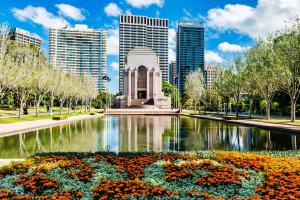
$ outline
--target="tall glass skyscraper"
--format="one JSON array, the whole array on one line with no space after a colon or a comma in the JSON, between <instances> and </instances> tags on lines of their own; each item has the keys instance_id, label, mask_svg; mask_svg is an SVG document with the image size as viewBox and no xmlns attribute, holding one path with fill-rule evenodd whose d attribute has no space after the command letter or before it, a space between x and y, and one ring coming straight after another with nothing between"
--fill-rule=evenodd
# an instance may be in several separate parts
<instances>
[{"instance_id":1,"label":"tall glass skyscraper","mask_svg":"<svg viewBox=\"0 0 300 200\"><path fill-rule=\"evenodd\" d=\"M190 72L198 70L204 71L204 28L201 22L183 21L178 22L177 39L176 61L177 65L178 84L180 95L184 94L186 77Z\"/></svg>"},{"instance_id":2,"label":"tall glass skyscraper","mask_svg":"<svg viewBox=\"0 0 300 200\"><path fill-rule=\"evenodd\" d=\"M162 79L168 82L168 19L155 18L151 18L143 16L124 15L120 15L119 43L119 88L120 92L123 92L123 75L125 64L125 60L128 52L136 47L148 47L152 49L156 53L159 58L160 69L162 73Z\"/></svg>"},{"instance_id":3,"label":"tall glass skyscraper","mask_svg":"<svg viewBox=\"0 0 300 200\"><path fill-rule=\"evenodd\" d=\"M71 27L67 27L60 29L55 29L51 28L49 35L49 58L50 62L54 67L61 68L62 70L80 75L84 75L84 74L92 76L96 81L96 85L98 89L105 90L106 88L106 81L102 78L106 73L106 31L95 29L88 28L87 25L75 25L74 29Z\"/></svg>"}]
</instances>

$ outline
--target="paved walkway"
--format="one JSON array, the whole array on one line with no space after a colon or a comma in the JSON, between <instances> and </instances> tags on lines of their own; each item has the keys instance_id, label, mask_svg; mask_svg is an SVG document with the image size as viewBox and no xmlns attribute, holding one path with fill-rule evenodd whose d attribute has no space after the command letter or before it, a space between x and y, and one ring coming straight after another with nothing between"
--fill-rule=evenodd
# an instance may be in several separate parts
<instances>
[{"instance_id":1,"label":"paved walkway","mask_svg":"<svg viewBox=\"0 0 300 200\"><path fill-rule=\"evenodd\" d=\"M10 162L17 161L22 161L25 159L0 159L0 167L1 167L10 163Z\"/></svg>"},{"instance_id":2,"label":"paved walkway","mask_svg":"<svg viewBox=\"0 0 300 200\"><path fill-rule=\"evenodd\" d=\"M103 116L103 114L100 114L96 115L83 115L68 117L68 119L62 120L55 120L49 119L30 121L14 123L0 124L0 137L3 136L5 136L17 133L17 132L21 132L33 130L45 127L53 126L61 124L66 123L77 120L83 119L87 119L96 118L100 116Z\"/></svg>"},{"instance_id":3,"label":"paved walkway","mask_svg":"<svg viewBox=\"0 0 300 200\"><path fill-rule=\"evenodd\" d=\"M271 123L267 122L263 122L252 120L243 119L239 120L233 120L235 119L230 120L226 120L220 117L211 116L201 115L196 115L182 114L182 115L194 117L199 118L215 120L230 123L239 124L248 126L252 126L266 129L270 129L283 131L289 133L289 132L296 133L300 133L300 126L283 124Z\"/></svg>"},{"instance_id":4,"label":"paved walkway","mask_svg":"<svg viewBox=\"0 0 300 200\"><path fill-rule=\"evenodd\" d=\"M111 115L170 115L179 114L178 111L178 109L109 109L103 112L106 114Z\"/></svg>"}]
</instances>

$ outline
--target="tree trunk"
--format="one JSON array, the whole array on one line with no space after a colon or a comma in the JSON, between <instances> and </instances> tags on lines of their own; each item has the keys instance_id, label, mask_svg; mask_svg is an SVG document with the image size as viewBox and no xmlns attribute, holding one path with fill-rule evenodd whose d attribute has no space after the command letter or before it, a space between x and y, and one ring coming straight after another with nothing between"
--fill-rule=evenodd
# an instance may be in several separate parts
<instances>
[{"instance_id":1,"label":"tree trunk","mask_svg":"<svg viewBox=\"0 0 300 200\"><path fill-rule=\"evenodd\" d=\"M87 101L85 99L85 112L87 112Z\"/></svg>"},{"instance_id":2,"label":"tree trunk","mask_svg":"<svg viewBox=\"0 0 300 200\"><path fill-rule=\"evenodd\" d=\"M196 113L196 100L194 100L194 113Z\"/></svg>"},{"instance_id":3,"label":"tree trunk","mask_svg":"<svg viewBox=\"0 0 300 200\"><path fill-rule=\"evenodd\" d=\"M63 100L60 99L60 112L59 110L60 115L62 115L63 105Z\"/></svg>"},{"instance_id":4,"label":"tree trunk","mask_svg":"<svg viewBox=\"0 0 300 200\"><path fill-rule=\"evenodd\" d=\"M88 112L91 112L91 102L92 101L88 100Z\"/></svg>"},{"instance_id":5,"label":"tree trunk","mask_svg":"<svg viewBox=\"0 0 300 200\"><path fill-rule=\"evenodd\" d=\"M216 109L218 116L219 114L219 99L217 97L216 104Z\"/></svg>"},{"instance_id":6,"label":"tree trunk","mask_svg":"<svg viewBox=\"0 0 300 200\"><path fill-rule=\"evenodd\" d=\"M24 102L24 94L20 94L19 101L19 118L22 118L23 116Z\"/></svg>"},{"instance_id":7,"label":"tree trunk","mask_svg":"<svg viewBox=\"0 0 300 200\"><path fill-rule=\"evenodd\" d=\"M226 115L228 115L229 105L229 101L226 101L226 106L225 111Z\"/></svg>"},{"instance_id":8,"label":"tree trunk","mask_svg":"<svg viewBox=\"0 0 300 200\"><path fill-rule=\"evenodd\" d=\"M68 105L68 113L70 116L72 102L70 101L72 100L69 100Z\"/></svg>"},{"instance_id":9,"label":"tree trunk","mask_svg":"<svg viewBox=\"0 0 300 200\"><path fill-rule=\"evenodd\" d=\"M296 101L297 103L296 98L292 97L291 100L291 122L294 122L296 119Z\"/></svg>"},{"instance_id":10,"label":"tree trunk","mask_svg":"<svg viewBox=\"0 0 300 200\"><path fill-rule=\"evenodd\" d=\"M249 118L252 118L252 112L253 102L253 98L254 97L250 96L249 101Z\"/></svg>"},{"instance_id":11,"label":"tree trunk","mask_svg":"<svg viewBox=\"0 0 300 200\"><path fill-rule=\"evenodd\" d=\"M54 97L54 93L52 90L50 98L50 100L49 113L50 117L53 113L53 110L52 112L53 107Z\"/></svg>"},{"instance_id":12,"label":"tree trunk","mask_svg":"<svg viewBox=\"0 0 300 200\"><path fill-rule=\"evenodd\" d=\"M36 109L36 117L40 116L39 115L39 111L40 103L42 101L43 97L43 95L38 95L36 99L35 105Z\"/></svg>"},{"instance_id":13,"label":"tree trunk","mask_svg":"<svg viewBox=\"0 0 300 200\"><path fill-rule=\"evenodd\" d=\"M83 101L81 99L81 104L80 113L82 113L83 109Z\"/></svg>"},{"instance_id":14,"label":"tree trunk","mask_svg":"<svg viewBox=\"0 0 300 200\"><path fill-rule=\"evenodd\" d=\"M74 112L76 115L77 108L78 100L75 100L75 107Z\"/></svg>"},{"instance_id":15,"label":"tree trunk","mask_svg":"<svg viewBox=\"0 0 300 200\"><path fill-rule=\"evenodd\" d=\"M236 103L236 116L238 119L239 115L239 100L237 100Z\"/></svg>"},{"instance_id":16,"label":"tree trunk","mask_svg":"<svg viewBox=\"0 0 300 200\"><path fill-rule=\"evenodd\" d=\"M35 105L36 109L35 108L36 112L36 117L40 116L39 115L39 104L37 100L35 104L37 105Z\"/></svg>"},{"instance_id":17,"label":"tree trunk","mask_svg":"<svg viewBox=\"0 0 300 200\"><path fill-rule=\"evenodd\" d=\"M35 112L35 116L38 117L38 113L37 102L37 96L35 93L34 98L34 102Z\"/></svg>"},{"instance_id":18,"label":"tree trunk","mask_svg":"<svg viewBox=\"0 0 300 200\"><path fill-rule=\"evenodd\" d=\"M269 121L270 117L271 119L270 114L271 110L270 105L271 103L269 99L267 100L266 101L266 117Z\"/></svg>"},{"instance_id":19,"label":"tree trunk","mask_svg":"<svg viewBox=\"0 0 300 200\"><path fill-rule=\"evenodd\" d=\"M207 104L206 100L206 96L205 95L204 104L204 114L206 114L206 102ZM200 101L199 102L200 104Z\"/></svg>"},{"instance_id":20,"label":"tree trunk","mask_svg":"<svg viewBox=\"0 0 300 200\"><path fill-rule=\"evenodd\" d=\"M200 104L201 101L199 99L199 114L201 114L201 102Z\"/></svg>"}]
</instances>

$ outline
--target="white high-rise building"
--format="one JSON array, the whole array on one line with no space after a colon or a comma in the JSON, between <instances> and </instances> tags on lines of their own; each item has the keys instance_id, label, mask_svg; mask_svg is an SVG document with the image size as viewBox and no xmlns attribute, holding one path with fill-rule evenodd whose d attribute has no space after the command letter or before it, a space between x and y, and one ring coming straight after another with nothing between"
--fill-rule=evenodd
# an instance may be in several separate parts
<instances>
[{"instance_id":1,"label":"white high-rise building","mask_svg":"<svg viewBox=\"0 0 300 200\"><path fill-rule=\"evenodd\" d=\"M217 65L213 64L206 64L204 67L204 72L205 84L206 88L211 89L214 87L213 82L220 77L221 73L221 71L218 67Z\"/></svg>"},{"instance_id":2,"label":"white high-rise building","mask_svg":"<svg viewBox=\"0 0 300 200\"><path fill-rule=\"evenodd\" d=\"M120 19L119 40L120 44L119 49L119 89L123 94L123 79L124 69L128 52L136 47L148 47L152 49L156 53L159 58L159 62L160 70L162 73L162 79L168 82L168 23L168 19L156 18L151 18L143 16L124 15L120 15Z\"/></svg>"},{"instance_id":3,"label":"white high-rise building","mask_svg":"<svg viewBox=\"0 0 300 200\"><path fill-rule=\"evenodd\" d=\"M41 39L37 34L31 33L30 32L16 27L10 30L10 39L13 40L17 41L23 44L29 44L35 46L39 48L41 48Z\"/></svg>"},{"instance_id":4,"label":"white high-rise building","mask_svg":"<svg viewBox=\"0 0 300 200\"><path fill-rule=\"evenodd\" d=\"M67 27L60 29L55 29L51 28L49 35L49 58L50 62L54 67L61 68L62 70L80 75L89 75L93 77L96 81L96 85L98 89L106 90L106 80L103 80L103 78L106 74L106 64L107 60L106 53L106 38L107 36L106 31L97 29L88 28L87 25L75 25L75 27Z\"/></svg>"}]
</instances>

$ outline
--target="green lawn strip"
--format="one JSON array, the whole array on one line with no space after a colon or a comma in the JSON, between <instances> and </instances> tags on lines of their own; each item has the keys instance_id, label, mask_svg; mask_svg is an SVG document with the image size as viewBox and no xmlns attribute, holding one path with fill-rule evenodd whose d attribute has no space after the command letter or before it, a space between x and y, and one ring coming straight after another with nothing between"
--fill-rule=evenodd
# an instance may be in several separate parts
<instances>
[{"instance_id":1,"label":"green lawn strip","mask_svg":"<svg viewBox=\"0 0 300 200\"><path fill-rule=\"evenodd\" d=\"M23 116L23 118L14 117L0 118L0 123L15 123L20 122L31 121L47 119L51 119L55 116L60 116L69 117L74 116L87 115L91 112L81 112L83 113L78 112L76 113L67 114L69 113L63 113L62 115L56 114L51 116L48 114L40 114L38 117L34 116ZM101 110L96 110L94 111L90 111L93 112L101 112Z\"/></svg>"}]
</instances>

